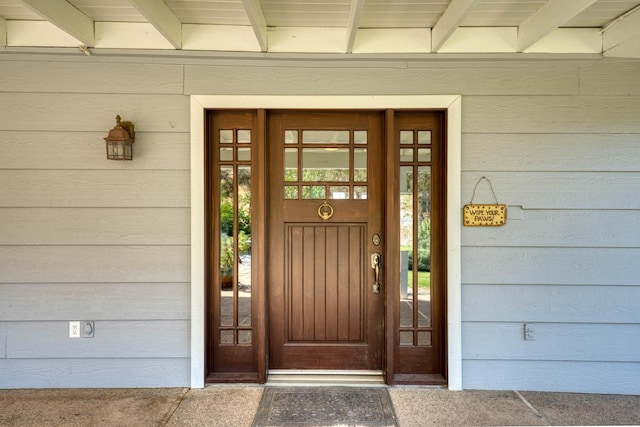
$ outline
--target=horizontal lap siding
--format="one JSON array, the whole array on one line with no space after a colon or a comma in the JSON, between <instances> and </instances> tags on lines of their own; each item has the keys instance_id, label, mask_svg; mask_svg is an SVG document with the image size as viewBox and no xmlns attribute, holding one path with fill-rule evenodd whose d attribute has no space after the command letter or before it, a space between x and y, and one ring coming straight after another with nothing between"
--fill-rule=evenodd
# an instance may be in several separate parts
<instances>
[{"instance_id":1,"label":"horizontal lap siding","mask_svg":"<svg viewBox=\"0 0 640 427\"><path fill-rule=\"evenodd\" d=\"M640 265L637 261L640 256L640 248L596 248L592 247L578 248L512 247L463 247L462 254L462 281L466 284L542 284L593 285L619 285L638 286L640 279Z\"/></svg>"},{"instance_id":2,"label":"horizontal lap siding","mask_svg":"<svg viewBox=\"0 0 640 427\"><path fill-rule=\"evenodd\" d=\"M186 386L190 385L190 288L189 99L183 95L183 66L133 63L4 61L0 81L0 231L0 369L0 387L131 387ZM104 138L115 123L116 114L136 125L133 162L106 161ZM68 339L69 321L95 321L95 338Z\"/></svg>"},{"instance_id":3,"label":"horizontal lap siding","mask_svg":"<svg viewBox=\"0 0 640 427\"><path fill-rule=\"evenodd\" d=\"M640 270L637 260L640 255L640 154L639 147L640 88L637 77L640 63L600 63L579 67L579 94L550 96L463 96L462 205L470 202L477 181L482 175L490 179L498 201L508 205L508 221L504 227L462 227L462 316L463 388L539 390L636 394L640 392ZM492 203L494 199L488 184L479 183L474 203ZM534 326L535 340L524 340L524 323Z\"/></svg>"},{"instance_id":4,"label":"horizontal lap siding","mask_svg":"<svg viewBox=\"0 0 640 427\"><path fill-rule=\"evenodd\" d=\"M105 116L104 129L95 132L77 131L49 131L45 132L19 131L0 131L3 145L3 154L0 158L0 168L32 170L36 169L77 170L185 170L189 170L189 132L149 132L135 122L136 130L134 148L136 162L115 162L105 160L105 139L108 130L115 125L115 117ZM131 119L123 114L124 121Z\"/></svg>"},{"instance_id":5,"label":"horizontal lap siding","mask_svg":"<svg viewBox=\"0 0 640 427\"><path fill-rule=\"evenodd\" d=\"M445 67L417 65L398 63L393 66L383 67L384 62L356 65L352 68L339 63L323 61L322 65L305 67L296 62L275 67L273 61L266 66L255 64L246 67L230 66L187 66L185 74L185 92L189 94L253 94L276 93L282 95L314 94L321 95L353 95L428 94L432 95L457 93L478 95L509 94L560 94L571 95L577 93L577 66L569 64L522 68L518 67L505 69L496 66L495 61L488 67L481 66L469 72L479 64L470 63L457 66L452 63Z\"/></svg>"},{"instance_id":6,"label":"horizontal lap siding","mask_svg":"<svg viewBox=\"0 0 640 427\"><path fill-rule=\"evenodd\" d=\"M68 321L10 322L6 333L7 347L7 358L16 359L31 359L80 358L84 359L117 358L190 358L189 335L190 325L188 320L169 320L147 321L139 320L111 321L99 321L95 328L95 338L68 339Z\"/></svg>"},{"instance_id":7,"label":"horizontal lap siding","mask_svg":"<svg viewBox=\"0 0 640 427\"><path fill-rule=\"evenodd\" d=\"M78 208L93 207L189 207L189 171L106 170L0 170L0 179L4 184L0 189L0 207L74 207Z\"/></svg>"},{"instance_id":8,"label":"horizontal lap siding","mask_svg":"<svg viewBox=\"0 0 640 427\"><path fill-rule=\"evenodd\" d=\"M103 139L115 124L115 115L120 115L122 119L133 122L137 131L147 131L176 133L189 131L189 98L181 95L103 94L24 93L7 92L0 99L0 131L87 132L103 132Z\"/></svg>"},{"instance_id":9,"label":"horizontal lap siding","mask_svg":"<svg viewBox=\"0 0 640 427\"><path fill-rule=\"evenodd\" d=\"M586 323L619 324L625 323L637 326L640 322L640 286L596 285L562 285L551 283L547 285L510 284L463 285L464 298L463 303L463 322L503 322L510 323L519 322ZM620 342L627 342L627 337L619 337Z\"/></svg>"},{"instance_id":10,"label":"horizontal lap siding","mask_svg":"<svg viewBox=\"0 0 640 427\"><path fill-rule=\"evenodd\" d=\"M115 207L103 208L98 207L86 208L33 208L21 207L19 208L0 208L0 226L3 230L0 234L0 245L115 245L190 245L189 227L189 207L168 208L160 207L146 207L124 208Z\"/></svg>"},{"instance_id":11,"label":"horizontal lap siding","mask_svg":"<svg viewBox=\"0 0 640 427\"><path fill-rule=\"evenodd\" d=\"M519 390L539 390L564 392L568 389L588 393L636 394L640 372L640 366L638 362L595 362L569 361L536 361L475 359L464 361L463 388L470 389Z\"/></svg>"},{"instance_id":12,"label":"horizontal lap siding","mask_svg":"<svg viewBox=\"0 0 640 427\"><path fill-rule=\"evenodd\" d=\"M189 281L190 272L189 261L189 246L57 246L0 246L0 270L2 270L3 281L14 283L31 283L124 282L182 282Z\"/></svg>"},{"instance_id":13,"label":"horizontal lap siding","mask_svg":"<svg viewBox=\"0 0 640 427\"><path fill-rule=\"evenodd\" d=\"M189 358L105 358L101 359L67 358L58 359L5 359L0 364L0 388L123 388L146 387L182 387L189 384Z\"/></svg>"},{"instance_id":14,"label":"horizontal lap siding","mask_svg":"<svg viewBox=\"0 0 640 427\"><path fill-rule=\"evenodd\" d=\"M190 301L184 296L189 294L190 282L122 283L103 283L95 282L73 283L50 283L0 283L0 291L2 295L0 314L3 321L30 321L101 320L139 321L144 320L188 320L190 316Z\"/></svg>"},{"instance_id":15,"label":"horizontal lap siding","mask_svg":"<svg viewBox=\"0 0 640 427\"><path fill-rule=\"evenodd\" d=\"M512 219L509 223L509 227L502 227L491 230L490 236L485 229L477 227L467 227L462 230L462 237L467 247L524 247L529 246L551 248L582 248L586 247L613 248L638 248L638 234L630 232L630 224L640 224L640 210L633 210L580 209L574 210L552 209L531 209L518 211L518 207L513 207L507 214L520 215L520 219Z\"/></svg>"},{"instance_id":16,"label":"horizontal lap siding","mask_svg":"<svg viewBox=\"0 0 640 427\"><path fill-rule=\"evenodd\" d=\"M465 323L462 334L465 344L462 357L469 359L540 361L582 361L627 362L640 363L640 326L627 324L561 323L527 323L535 328L535 340L523 341L524 328L521 323L486 322L488 323ZM627 340L611 341L610 335L627 336ZM590 347L588 352L585 343Z\"/></svg>"},{"instance_id":17,"label":"horizontal lap siding","mask_svg":"<svg viewBox=\"0 0 640 427\"><path fill-rule=\"evenodd\" d=\"M508 224L501 228L462 228L463 388L518 389L640 393L639 336L640 314L639 245L640 195L640 86L638 61L452 60L345 60L234 58L61 57L56 63L48 56L28 55L3 61L0 76L0 264L0 387L93 387L180 386L189 385L188 323L190 316L189 203L189 94L288 95L462 94L462 204L470 201L475 183L482 175L490 178L499 201L509 206ZM137 125L133 162L111 162L104 159L104 137L118 114ZM96 320L96 338L72 340L66 337L69 320ZM476 203L493 200L485 184L478 186ZM536 340L524 341L523 323L535 325Z\"/></svg>"},{"instance_id":18,"label":"horizontal lap siding","mask_svg":"<svg viewBox=\"0 0 640 427\"><path fill-rule=\"evenodd\" d=\"M640 115L640 96L469 96L464 98L462 105L463 120L462 129L463 133L528 133L532 134L557 133L571 133L604 134L637 133L637 119Z\"/></svg>"}]
</instances>

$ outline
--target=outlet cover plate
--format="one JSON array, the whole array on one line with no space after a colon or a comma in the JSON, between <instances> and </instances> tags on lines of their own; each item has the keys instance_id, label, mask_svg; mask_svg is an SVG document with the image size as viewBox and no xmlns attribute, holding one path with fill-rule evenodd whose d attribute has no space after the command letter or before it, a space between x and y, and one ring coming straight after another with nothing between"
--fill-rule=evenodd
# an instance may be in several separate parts
<instances>
[{"instance_id":1,"label":"outlet cover plate","mask_svg":"<svg viewBox=\"0 0 640 427\"><path fill-rule=\"evenodd\" d=\"M533 324L524 324L524 339L527 340L535 340L535 328Z\"/></svg>"},{"instance_id":2,"label":"outlet cover plate","mask_svg":"<svg viewBox=\"0 0 640 427\"><path fill-rule=\"evenodd\" d=\"M93 321L84 321L83 324L83 337L86 338L94 338L95 336L95 322Z\"/></svg>"},{"instance_id":3,"label":"outlet cover plate","mask_svg":"<svg viewBox=\"0 0 640 427\"><path fill-rule=\"evenodd\" d=\"M69 324L69 338L80 338L81 336L80 328L81 322L79 321L70 321Z\"/></svg>"}]
</instances>

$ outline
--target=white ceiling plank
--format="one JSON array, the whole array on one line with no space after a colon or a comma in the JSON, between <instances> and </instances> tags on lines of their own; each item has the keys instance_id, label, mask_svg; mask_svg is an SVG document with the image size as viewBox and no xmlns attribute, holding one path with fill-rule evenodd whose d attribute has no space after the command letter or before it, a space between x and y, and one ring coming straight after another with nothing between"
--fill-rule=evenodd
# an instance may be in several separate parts
<instances>
[{"instance_id":1,"label":"white ceiling plank","mask_svg":"<svg viewBox=\"0 0 640 427\"><path fill-rule=\"evenodd\" d=\"M546 4L539 9L522 23L518 28L518 51L522 52L530 47L535 43L559 27L572 19L598 0L549 0Z\"/></svg>"},{"instance_id":2,"label":"white ceiling plank","mask_svg":"<svg viewBox=\"0 0 640 427\"><path fill-rule=\"evenodd\" d=\"M351 0L349 14L346 29L346 53L352 53L353 48L360 21L362 15L362 11L364 6L365 0Z\"/></svg>"},{"instance_id":3,"label":"white ceiling plank","mask_svg":"<svg viewBox=\"0 0 640 427\"><path fill-rule=\"evenodd\" d=\"M40 20L36 21L18 20L6 20L7 38L7 46L22 47L76 47L82 43L71 35L48 21Z\"/></svg>"},{"instance_id":4,"label":"white ceiling plank","mask_svg":"<svg viewBox=\"0 0 640 427\"><path fill-rule=\"evenodd\" d=\"M158 49L175 50L175 48L154 26L149 23L115 22L101 22L99 21L95 23L96 29L96 48L107 48L116 49L120 48L139 49Z\"/></svg>"},{"instance_id":5,"label":"white ceiling plank","mask_svg":"<svg viewBox=\"0 0 640 427\"><path fill-rule=\"evenodd\" d=\"M558 28L524 51L524 53L577 53L602 54L602 34L598 28Z\"/></svg>"},{"instance_id":6,"label":"white ceiling plank","mask_svg":"<svg viewBox=\"0 0 640 427\"><path fill-rule=\"evenodd\" d=\"M430 53L431 45L431 36L429 28L377 28L375 29L363 28L357 31L357 36L353 48L353 52L358 54L367 53Z\"/></svg>"},{"instance_id":7,"label":"white ceiling plank","mask_svg":"<svg viewBox=\"0 0 640 427\"><path fill-rule=\"evenodd\" d=\"M238 52L262 52L261 48L255 36L254 30L249 26L223 25L183 24L183 49L188 50Z\"/></svg>"},{"instance_id":8,"label":"white ceiling plank","mask_svg":"<svg viewBox=\"0 0 640 427\"><path fill-rule=\"evenodd\" d=\"M345 28L298 27L269 27L269 52L278 53L344 53Z\"/></svg>"},{"instance_id":9,"label":"white ceiling plank","mask_svg":"<svg viewBox=\"0 0 640 427\"><path fill-rule=\"evenodd\" d=\"M607 49L602 55L606 57L619 58L640 58L640 35L638 35L608 50Z\"/></svg>"},{"instance_id":10,"label":"white ceiling plank","mask_svg":"<svg viewBox=\"0 0 640 427\"><path fill-rule=\"evenodd\" d=\"M262 52L266 52L268 48L267 35L267 26L265 17L259 0L242 0L245 9L259 45Z\"/></svg>"},{"instance_id":11,"label":"white ceiling plank","mask_svg":"<svg viewBox=\"0 0 640 427\"><path fill-rule=\"evenodd\" d=\"M22 0L22 2L37 14L61 29L85 45L91 47L95 45L94 21L71 4L65 0Z\"/></svg>"},{"instance_id":12,"label":"white ceiling plank","mask_svg":"<svg viewBox=\"0 0 640 427\"><path fill-rule=\"evenodd\" d=\"M516 53L517 27L461 27L456 30L439 51L441 53Z\"/></svg>"},{"instance_id":13,"label":"white ceiling plank","mask_svg":"<svg viewBox=\"0 0 640 427\"><path fill-rule=\"evenodd\" d=\"M0 47L5 47L7 44L7 30L6 21L4 18L0 18Z\"/></svg>"},{"instance_id":14,"label":"white ceiling plank","mask_svg":"<svg viewBox=\"0 0 640 427\"><path fill-rule=\"evenodd\" d=\"M182 45L182 23L163 1L151 0L129 0L132 4L176 49L181 49Z\"/></svg>"},{"instance_id":15,"label":"white ceiling plank","mask_svg":"<svg viewBox=\"0 0 640 427\"><path fill-rule=\"evenodd\" d=\"M437 52L444 44L447 40L455 31L473 9L481 0L451 0L449 5L432 30L432 52Z\"/></svg>"},{"instance_id":16,"label":"white ceiling plank","mask_svg":"<svg viewBox=\"0 0 640 427\"><path fill-rule=\"evenodd\" d=\"M638 36L640 36L640 10L637 11L618 20L607 27L603 34L603 49L605 52L620 45L628 43L632 40L637 40Z\"/></svg>"}]
</instances>

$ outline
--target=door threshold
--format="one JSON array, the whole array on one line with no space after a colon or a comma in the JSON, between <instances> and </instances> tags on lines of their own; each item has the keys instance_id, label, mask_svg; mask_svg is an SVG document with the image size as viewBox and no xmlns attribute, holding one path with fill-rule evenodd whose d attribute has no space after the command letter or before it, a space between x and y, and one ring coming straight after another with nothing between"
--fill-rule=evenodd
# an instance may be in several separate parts
<instances>
[{"instance_id":1,"label":"door threshold","mask_svg":"<svg viewBox=\"0 0 640 427\"><path fill-rule=\"evenodd\" d=\"M273 369L268 371L268 376L266 386L354 386L381 387L386 385L384 380L383 371L367 370L303 370Z\"/></svg>"}]
</instances>

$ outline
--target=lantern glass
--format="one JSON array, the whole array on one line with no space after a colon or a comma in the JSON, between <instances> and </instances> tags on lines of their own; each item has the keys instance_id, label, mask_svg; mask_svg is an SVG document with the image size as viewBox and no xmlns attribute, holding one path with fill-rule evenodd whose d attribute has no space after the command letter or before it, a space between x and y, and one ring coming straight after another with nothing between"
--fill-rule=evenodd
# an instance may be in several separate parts
<instances>
[{"instance_id":1,"label":"lantern glass","mask_svg":"<svg viewBox=\"0 0 640 427\"><path fill-rule=\"evenodd\" d=\"M113 160L132 160L132 144L130 140L125 140L123 141L107 141L107 158Z\"/></svg>"}]
</instances>

